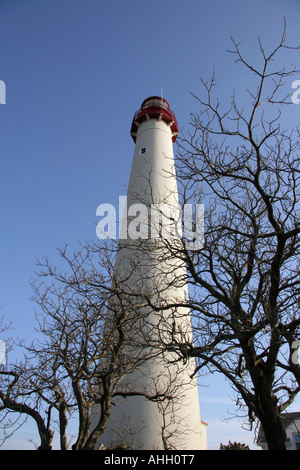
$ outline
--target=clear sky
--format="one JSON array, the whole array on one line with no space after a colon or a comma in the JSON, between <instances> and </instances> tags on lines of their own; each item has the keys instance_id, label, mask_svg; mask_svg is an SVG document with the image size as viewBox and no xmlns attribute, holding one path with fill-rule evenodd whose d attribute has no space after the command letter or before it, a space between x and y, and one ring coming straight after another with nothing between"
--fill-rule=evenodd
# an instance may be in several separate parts
<instances>
[{"instance_id":1,"label":"clear sky","mask_svg":"<svg viewBox=\"0 0 300 470\"><path fill-rule=\"evenodd\" d=\"M286 16L288 44L299 45L300 4L298 0L216 0L212 1L192 0L125 0L0 0L0 79L6 84L6 104L0 105L0 180L1 202L0 259L0 310L15 326L15 334L26 338L32 336L35 319L29 282L34 275L36 259L47 256L55 262L57 248L69 241L74 248L79 241L96 237L96 208L101 203L117 203L119 196L126 193L134 147L129 131L133 114L147 96L163 94L176 114L180 128L188 129L189 114L197 109L197 103L189 92L199 93L201 89L199 77L210 78L214 65L220 89L219 99L229 100L233 88L242 89L247 85L239 67L227 51L231 46L230 36L241 42L243 49L253 63L258 56L258 35L268 50L278 44ZM227 409L231 409L228 389L213 378L202 381L209 386L200 390L202 419L208 423L208 448L218 448L220 444L235 440L252 444L252 434L240 432L238 421L223 422L220 418L228 416ZM294 107L288 118L288 125L299 124L300 105ZM300 64L299 55L293 55L294 60ZM17 440L11 446L21 446Z\"/></svg>"}]
</instances>

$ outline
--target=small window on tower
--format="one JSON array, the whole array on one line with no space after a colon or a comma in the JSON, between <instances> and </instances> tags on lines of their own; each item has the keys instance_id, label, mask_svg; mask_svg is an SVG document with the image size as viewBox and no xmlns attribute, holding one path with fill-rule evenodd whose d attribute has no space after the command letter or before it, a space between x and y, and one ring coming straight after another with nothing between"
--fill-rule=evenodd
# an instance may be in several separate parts
<instances>
[{"instance_id":1,"label":"small window on tower","mask_svg":"<svg viewBox=\"0 0 300 470\"><path fill-rule=\"evenodd\" d=\"M140 150L140 155L145 154L147 150L147 147L142 147Z\"/></svg>"}]
</instances>

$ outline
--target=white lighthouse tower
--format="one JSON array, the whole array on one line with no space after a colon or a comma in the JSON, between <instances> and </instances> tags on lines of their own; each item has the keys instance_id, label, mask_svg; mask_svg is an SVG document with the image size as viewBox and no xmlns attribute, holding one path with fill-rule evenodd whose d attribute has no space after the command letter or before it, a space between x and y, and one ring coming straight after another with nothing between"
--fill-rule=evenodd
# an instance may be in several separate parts
<instances>
[{"instance_id":1,"label":"white lighthouse tower","mask_svg":"<svg viewBox=\"0 0 300 470\"><path fill-rule=\"evenodd\" d=\"M188 339L192 341L190 315L187 308L177 305L185 302L188 296L184 263L174 256L169 248L178 238L182 230L177 220L180 211L174 161L173 148L178 132L177 120L165 99L154 96L146 99L133 117L131 135L135 143L135 148L127 196L127 204L120 237L120 249L116 260L115 275L125 291L145 299L135 319L131 318L130 334L132 338L131 352L134 356L144 358L140 365L126 378L126 390L141 393L141 395L118 398L114 403L109 424L101 440L107 447L126 446L138 450L158 450L165 449L188 450L206 449L206 424L201 422L197 382L191 377L196 367L193 360L180 361L168 344ZM167 396L164 400L153 401L144 397L143 392L149 396Z\"/></svg>"}]
</instances>

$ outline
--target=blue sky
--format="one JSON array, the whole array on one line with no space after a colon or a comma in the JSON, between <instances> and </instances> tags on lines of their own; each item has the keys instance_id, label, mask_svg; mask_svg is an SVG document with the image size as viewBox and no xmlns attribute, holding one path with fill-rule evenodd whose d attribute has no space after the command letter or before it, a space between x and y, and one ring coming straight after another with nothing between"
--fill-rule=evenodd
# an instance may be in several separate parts
<instances>
[{"instance_id":1,"label":"blue sky","mask_svg":"<svg viewBox=\"0 0 300 470\"><path fill-rule=\"evenodd\" d=\"M201 89L199 77L210 78L214 66L220 91L219 97L229 101L233 87L242 92L247 84L239 66L234 64L233 57L226 51L231 48L230 36L241 42L246 55L253 63L258 57L258 35L268 50L277 44L282 32L284 15L287 20L287 38L290 45L300 44L299 24L300 18L300 3L296 0L216 0L212 2L197 0L153 0L149 2L133 0L0 0L0 79L6 83L6 104L0 106L0 181L1 203L0 260L0 306L7 319L14 322L16 335L31 338L35 321L29 281L34 275L36 259L46 256L56 262L56 249L68 241L74 249L79 241L96 237L96 208L101 203L117 203L119 195L126 194L134 145L129 133L132 116L146 96L163 94L176 114L180 128L188 129L189 114L197 109L197 104L190 92L198 93ZM208 436L210 448L218 448L219 442L238 440L252 444L252 435L240 433L237 422L225 424L219 420L229 407L228 388L216 385L213 377L210 388L200 389L202 418L209 423ZM288 127L299 123L300 108L295 105L286 119ZM299 55L293 55L294 61L299 63ZM290 61L289 52L282 60Z\"/></svg>"}]
</instances>

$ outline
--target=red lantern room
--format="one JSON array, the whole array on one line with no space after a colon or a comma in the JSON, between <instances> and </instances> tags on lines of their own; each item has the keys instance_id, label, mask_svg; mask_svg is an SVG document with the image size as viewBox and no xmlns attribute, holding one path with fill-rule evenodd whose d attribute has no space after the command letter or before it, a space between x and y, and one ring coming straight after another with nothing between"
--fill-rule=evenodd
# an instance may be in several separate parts
<instances>
[{"instance_id":1,"label":"red lantern room","mask_svg":"<svg viewBox=\"0 0 300 470\"><path fill-rule=\"evenodd\" d=\"M136 112L133 119L130 133L135 143L138 128L142 122L148 119L156 119L165 121L169 125L171 129L172 135L172 142L174 143L177 137L178 133L178 126L176 118L174 112L170 110L169 105L166 100L160 97L156 96L152 96L144 100L142 104L140 109Z\"/></svg>"}]
</instances>

